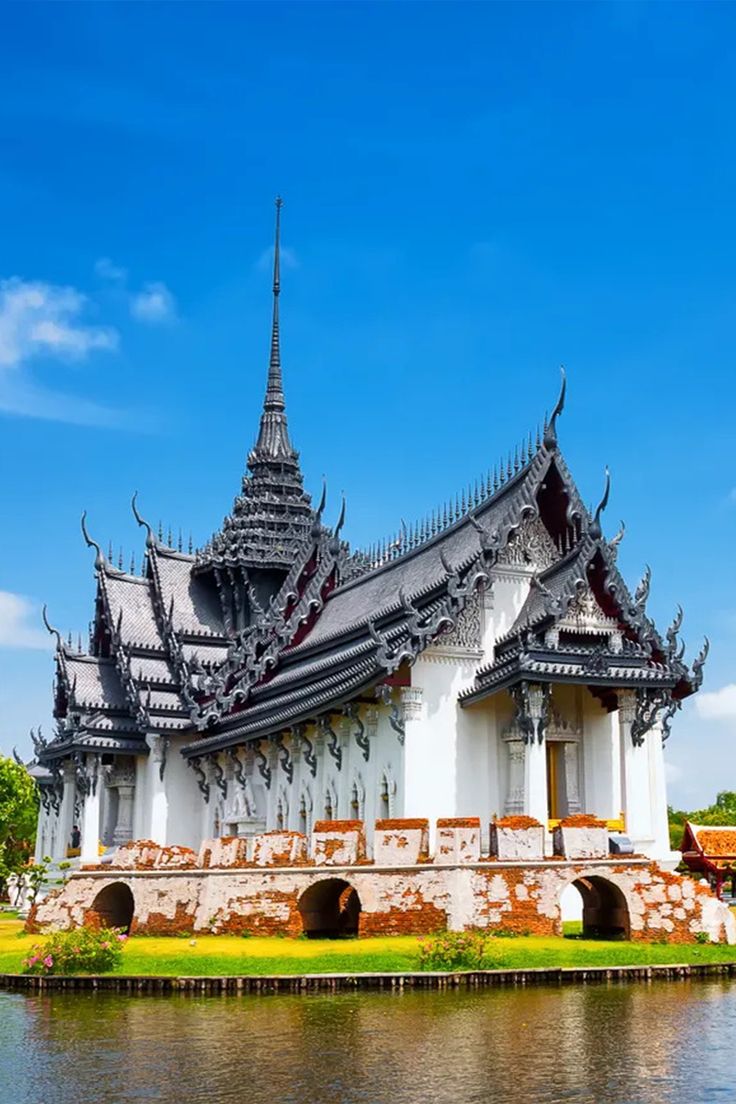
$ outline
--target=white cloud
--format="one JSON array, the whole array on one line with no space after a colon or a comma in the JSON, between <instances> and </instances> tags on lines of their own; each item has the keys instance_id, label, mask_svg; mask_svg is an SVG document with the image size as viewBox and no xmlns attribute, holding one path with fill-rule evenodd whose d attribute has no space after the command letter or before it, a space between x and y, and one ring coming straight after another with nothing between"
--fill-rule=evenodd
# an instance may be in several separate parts
<instances>
[{"instance_id":1,"label":"white cloud","mask_svg":"<svg viewBox=\"0 0 736 1104\"><path fill-rule=\"evenodd\" d=\"M0 280L0 410L21 415L83 424L112 425L119 419L116 413L84 397L66 395L37 384L29 374L28 367L32 361L43 358L54 361L79 362L95 351L113 351L118 347L119 335L115 329L90 323L85 316L90 306L89 299L76 288L13 278Z\"/></svg>"},{"instance_id":2,"label":"white cloud","mask_svg":"<svg viewBox=\"0 0 736 1104\"><path fill-rule=\"evenodd\" d=\"M73 360L83 359L93 349L117 349L118 335L113 328L88 325L82 317L88 302L87 298L74 288L53 285L42 282L27 282L14 277L0 282L0 370L16 368L32 358L43 354Z\"/></svg>"},{"instance_id":3,"label":"white cloud","mask_svg":"<svg viewBox=\"0 0 736 1104\"><path fill-rule=\"evenodd\" d=\"M37 625L39 615L37 607L28 599L23 596L5 591L0 591L0 647L49 650L52 646L52 640L48 633Z\"/></svg>"},{"instance_id":4,"label":"white cloud","mask_svg":"<svg viewBox=\"0 0 736 1104\"><path fill-rule=\"evenodd\" d=\"M115 283L126 283L128 274L126 269L116 265L107 257L102 257L95 262L95 272L100 278Z\"/></svg>"},{"instance_id":5,"label":"white cloud","mask_svg":"<svg viewBox=\"0 0 736 1104\"><path fill-rule=\"evenodd\" d=\"M736 720L736 684L732 683L724 686L718 690L705 693L701 692L696 699L696 707L700 716L709 720Z\"/></svg>"},{"instance_id":6,"label":"white cloud","mask_svg":"<svg viewBox=\"0 0 736 1104\"><path fill-rule=\"evenodd\" d=\"M133 291L128 289L128 270L116 264L108 257L101 257L95 264L95 272L101 278L112 284L117 285L118 294L122 294L127 303L131 316L138 321L149 324L157 324L171 322L176 319L177 309L176 298L163 281L151 281L143 284L141 290Z\"/></svg>"},{"instance_id":7,"label":"white cloud","mask_svg":"<svg viewBox=\"0 0 736 1104\"><path fill-rule=\"evenodd\" d=\"M173 321L176 317L176 302L174 296L163 282L149 282L144 285L142 290L131 295L130 305L131 315L139 321L152 324L163 323Z\"/></svg>"}]
</instances>

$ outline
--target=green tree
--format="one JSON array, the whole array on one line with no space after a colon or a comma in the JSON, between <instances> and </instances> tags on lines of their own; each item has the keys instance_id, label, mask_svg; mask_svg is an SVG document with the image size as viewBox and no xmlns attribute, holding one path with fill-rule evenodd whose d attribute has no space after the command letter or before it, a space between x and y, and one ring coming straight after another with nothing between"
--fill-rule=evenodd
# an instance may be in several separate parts
<instances>
[{"instance_id":1,"label":"green tree","mask_svg":"<svg viewBox=\"0 0 736 1104\"><path fill-rule=\"evenodd\" d=\"M689 812L668 808L671 847L676 850L680 849L684 832L684 826L686 819L698 825L725 826L736 825L736 791L721 791L717 796L714 804L703 809Z\"/></svg>"},{"instance_id":2,"label":"green tree","mask_svg":"<svg viewBox=\"0 0 736 1104\"><path fill-rule=\"evenodd\" d=\"M8 876L21 870L33 853L38 811L38 791L35 783L26 770L12 759L0 756L0 888L4 888Z\"/></svg>"}]
</instances>

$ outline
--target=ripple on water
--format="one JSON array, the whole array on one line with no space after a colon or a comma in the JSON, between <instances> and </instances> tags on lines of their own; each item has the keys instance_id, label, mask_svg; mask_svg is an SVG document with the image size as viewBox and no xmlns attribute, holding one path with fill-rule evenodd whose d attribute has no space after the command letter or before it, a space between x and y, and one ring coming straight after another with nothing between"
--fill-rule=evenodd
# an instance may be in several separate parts
<instances>
[{"instance_id":1,"label":"ripple on water","mask_svg":"<svg viewBox=\"0 0 736 1104\"><path fill-rule=\"evenodd\" d=\"M0 1104L124 1104L154 1100L163 1104L186 1102L269 1104L464 1104L704 1104L736 1100L733 1084L733 1041L736 1037L736 987L725 980L561 989L278 997L126 997L105 994L47 995L0 994Z\"/></svg>"}]
</instances>

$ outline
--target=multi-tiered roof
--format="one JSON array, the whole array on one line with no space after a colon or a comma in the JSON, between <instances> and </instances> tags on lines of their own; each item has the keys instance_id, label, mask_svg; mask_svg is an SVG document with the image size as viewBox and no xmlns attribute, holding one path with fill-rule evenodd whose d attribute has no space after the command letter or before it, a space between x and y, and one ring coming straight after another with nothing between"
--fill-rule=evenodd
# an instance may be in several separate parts
<instances>
[{"instance_id":1,"label":"multi-tiered roof","mask_svg":"<svg viewBox=\"0 0 736 1104\"><path fill-rule=\"evenodd\" d=\"M528 441L500 469L424 521L363 552L351 553L341 536L345 504L333 532L322 524L325 495L313 510L288 431L279 344L279 227L281 203L278 199L270 363L259 434L231 514L203 549L188 554L157 537L132 500L135 516L146 532L146 561L141 575L114 566L82 525L86 541L96 549L97 594L88 650L75 650L57 634L56 736L42 751L46 762L82 750L146 754L146 735L186 734L185 756L191 758L290 730L302 732L305 721L327 721L333 712L354 711L357 702L382 700L392 706L392 724L402 726L391 687L410 682L410 666L427 647L453 647L479 664L473 684L461 694L460 706L527 683L576 682L586 684L611 709L621 689L637 690L639 736L661 715L666 731L683 698L699 687L707 647L689 669L678 640L681 612L663 639L645 612L648 576L632 596L616 567L617 538L609 542L602 535L601 516L609 492L592 515L584 505L558 447L557 421L563 409L565 386L543 433ZM493 572L519 570L533 578L529 596L514 623L497 643L491 661L483 663L473 606Z\"/></svg>"}]
</instances>

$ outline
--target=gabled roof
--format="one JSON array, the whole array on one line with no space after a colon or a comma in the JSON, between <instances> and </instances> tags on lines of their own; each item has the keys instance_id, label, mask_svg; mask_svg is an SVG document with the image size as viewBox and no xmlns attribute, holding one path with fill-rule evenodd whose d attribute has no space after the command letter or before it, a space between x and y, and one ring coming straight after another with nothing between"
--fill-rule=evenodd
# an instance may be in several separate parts
<instances>
[{"instance_id":1,"label":"gabled roof","mask_svg":"<svg viewBox=\"0 0 736 1104\"><path fill-rule=\"evenodd\" d=\"M678 701L698 687L676 649L676 633L665 643L644 611L649 581L632 597L616 565L615 552L600 534L600 527L593 518L582 539L571 552L533 578L528 595L512 627L496 644L493 659L478 670L474 685L461 693L461 702L466 705L523 681L582 683L591 687L623 688L640 686L672 691Z\"/></svg>"},{"instance_id":2,"label":"gabled roof","mask_svg":"<svg viewBox=\"0 0 736 1104\"><path fill-rule=\"evenodd\" d=\"M123 645L162 651L163 644L154 609L151 583L149 579L120 572L106 564L97 572L100 586L108 613L110 628L119 633Z\"/></svg>"},{"instance_id":3,"label":"gabled roof","mask_svg":"<svg viewBox=\"0 0 736 1104\"><path fill-rule=\"evenodd\" d=\"M683 860L691 871L715 875L719 880L736 871L736 826L728 825L698 825L686 820L681 848Z\"/></svg>"},{"instance_id":4,"label":"gabled roof","mask_svg":"<svg viewBox=\"0 0 736 1104\"><path fill-rule=\"evenodd\" d=\"M157 544L149 550L149 560L163 611L171 611L174 629L186 637L213 637L224 639L225 634L222 611L217 596L200 575L194 573L195 557L174 551Z\"/></svg>"},{"instance_id":5,"label":"gabled roof","mask_svg":"<svg viewBox=\"0 0 736 1104\"><path fill-rule=\"evenodd\" d=\"M75 655L64 651L61 655L61 661L74 707L85 710L105 709L127 711L127 703L114 660L84 655Z\"/></svg>"}]
</instances>

